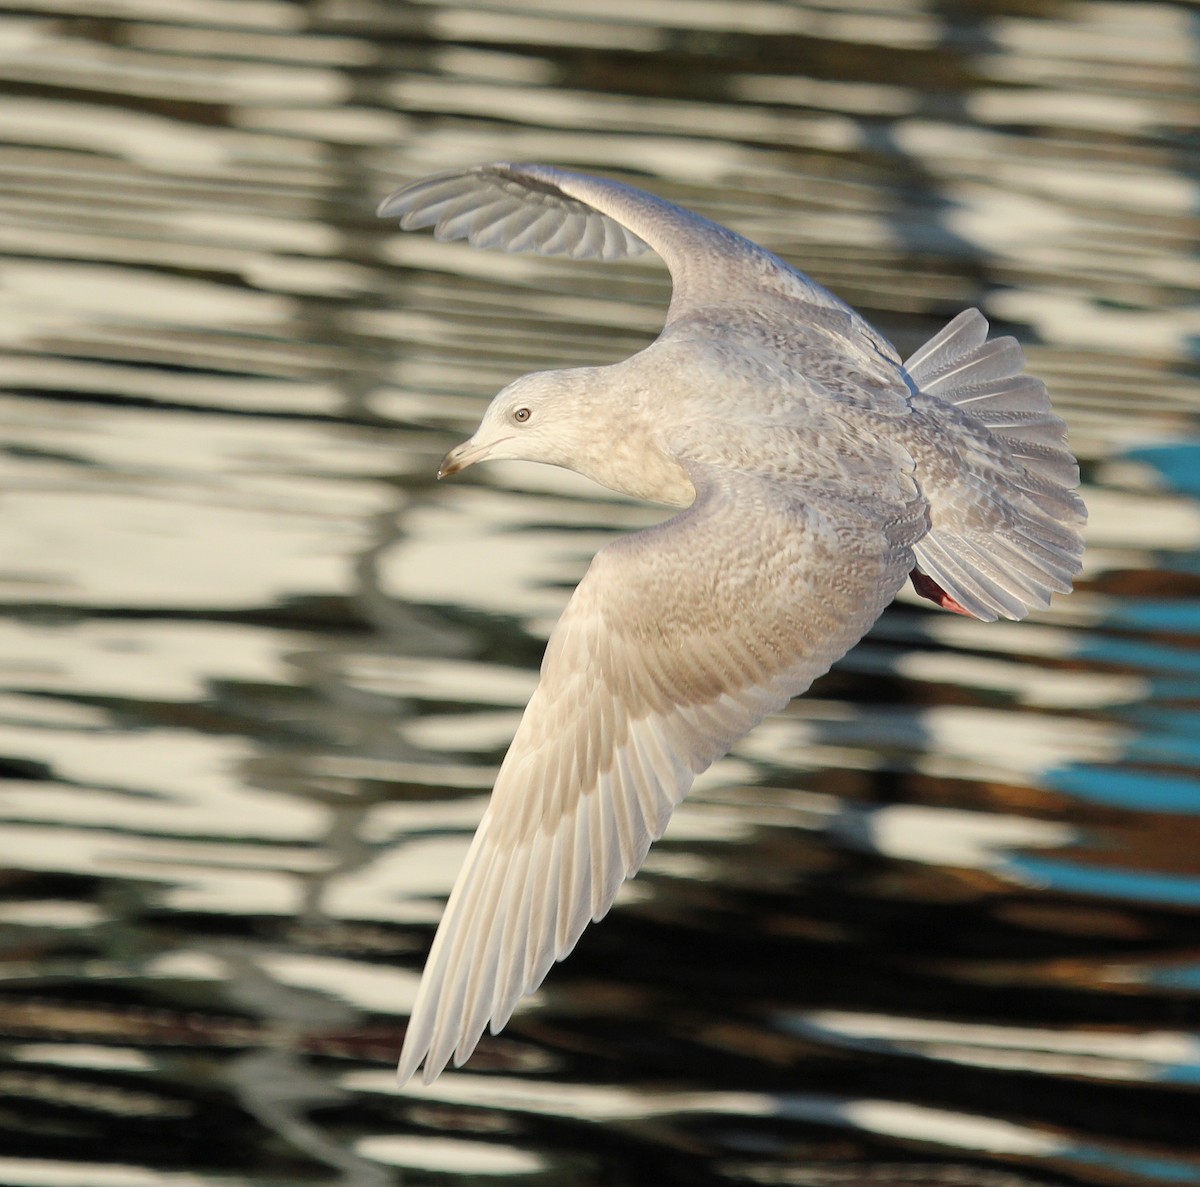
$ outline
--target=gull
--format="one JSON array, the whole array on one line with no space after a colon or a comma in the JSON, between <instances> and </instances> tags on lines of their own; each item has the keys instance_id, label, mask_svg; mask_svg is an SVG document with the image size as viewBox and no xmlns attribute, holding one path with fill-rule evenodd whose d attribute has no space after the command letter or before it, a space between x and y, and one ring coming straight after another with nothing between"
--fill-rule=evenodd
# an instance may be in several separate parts
<instances>
[{"instance_id":1,"label":"gull","mask_svg":"<svg viewBox=\"0 0 1200 1187\"><path fill-rule=\"evenodd\" d=\"M409 1022L398 1071L402 1084L422 1065L425 1083L468 1059L487 1025L495 1035L591 922L606 915L622 882L634 875L696 777L761 720L801 693L864 635L910 577L917 592L944 609L984 620L1019 619L1070 588L1080 566L1085 508L1077 493L1079 471L1042 381L1025 374L1023 350L1011 336L988 340L988 322L975 308L962 312L907 360L853 309L777 256L721 225L627 184L542 165L494 163L420 179L393 192L377 213L482 247L608 262L655 251L671 272L673 291L663 330L650 346L617 364L533 373L516 379L491 401L474 436L445 455L439 478L488 459L520 459L568 468L626 495L680 509L673 517L599 550L549 638L540 674L435 935Z\"/></svg>"}]
</instances>

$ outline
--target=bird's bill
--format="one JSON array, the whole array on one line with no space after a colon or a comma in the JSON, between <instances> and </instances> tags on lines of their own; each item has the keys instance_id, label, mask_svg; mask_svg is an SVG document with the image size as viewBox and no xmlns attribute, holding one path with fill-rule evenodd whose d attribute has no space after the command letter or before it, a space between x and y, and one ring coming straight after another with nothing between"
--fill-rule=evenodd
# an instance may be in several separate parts
<instances>
[{"instance_id":1,"label":"bird's bill","mask_svg":"<svg viewBox=\"0 0 1200 1187\"><path fill-rule=\"evenodd\" d=\"M451 449L445 456L440 464L437 474L438 479L456 474L477 462L484 459L497 442L478 443L472 438Z\"/></svg>"}]
</instances>

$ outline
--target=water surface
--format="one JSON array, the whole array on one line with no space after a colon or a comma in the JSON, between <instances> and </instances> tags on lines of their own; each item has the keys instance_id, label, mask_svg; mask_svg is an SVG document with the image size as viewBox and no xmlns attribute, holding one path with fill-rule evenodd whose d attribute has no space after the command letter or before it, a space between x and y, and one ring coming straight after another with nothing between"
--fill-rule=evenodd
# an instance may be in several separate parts
<instances>
[{"instance_id":1,"label":"water surface","mask_svg":"<svg viewBox=\"0 0 1200 1187\"><path fill-rule=\"evenodd\" d=\"M1200 399L1197 394L1197 10L1187 3L596 0L451 3L26 0L0 9L0 716L0 1182L27 1185L535 1182L551 1184L1166 1184L1200 1182ZM377 224L370 212L391 187L423 173L492 159L540 160L634 180L759 239L841 293L908 352L971 303L1021 339L1070 425L1093 518L1080 590L1024 624L966 622L905 594L850 656L701 780L637 880L499 1037L430 1088L396 1089L391 1072L433 928L564 601L598 546L663 514L540 467L495 466L435 487L437 458L471 430L489 396L522 371L621 359L658 332L669 288L654 260L611 266L493 255Z\"/></svg>"}]
</instances>

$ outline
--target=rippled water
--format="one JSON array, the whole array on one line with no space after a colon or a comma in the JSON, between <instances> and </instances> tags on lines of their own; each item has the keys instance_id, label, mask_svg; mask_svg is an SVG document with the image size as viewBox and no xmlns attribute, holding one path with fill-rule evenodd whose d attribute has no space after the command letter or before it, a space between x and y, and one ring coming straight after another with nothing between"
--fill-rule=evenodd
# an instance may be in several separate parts
<instances>
[{"instance_id":1,"label":"rippled water","mask_svg":"<svg viewBox=\"0 0 1200 1187\"><path fill-rule=\"evenodd\" d=\"M1195 381L1200 20L1190 4L890 0L536 0L406 4L367 0L24 0L0 6L0 376L0 758L0 1181L18 1186L502 1180L564 1184L1120 1184L1200 1182L1200 402ZM559 608L600 543L661 515L545 469L501 466L435 489L436 459L472 427L487 397L521 371L623 357L657 332L668 289L654 263L602 266L479 253L374 222L374 203L402 179L493 158L545 161L632 178L758 238L839 291L908 351L969 303L1023 337L1081 452L1093 526L1081 589L1023 625L969 622L904 596L849 658L704 778L615 911L462 1071L398 1092L391 1074L423 955Z\"/></svg>"}]
</instances>

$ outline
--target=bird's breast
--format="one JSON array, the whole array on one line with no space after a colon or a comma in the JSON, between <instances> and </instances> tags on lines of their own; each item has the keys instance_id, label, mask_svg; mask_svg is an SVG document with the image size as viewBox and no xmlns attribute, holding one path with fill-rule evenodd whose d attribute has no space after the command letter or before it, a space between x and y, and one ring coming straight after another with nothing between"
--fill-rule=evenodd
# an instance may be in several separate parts
<instances>
[{"instance_id":1,"label":"bird's breast","mask_svg":"<svg viewBox=\"0 0 1200 1187\"><path fill-rule=\"evenodd\" d=\"M632 497L670 506L686 507L695 500L696 490L681 463L656 441L635 438L631 435L616 443L603 462L599 472L587 475L610 488Z\"/></svg>"}]
</instances>

